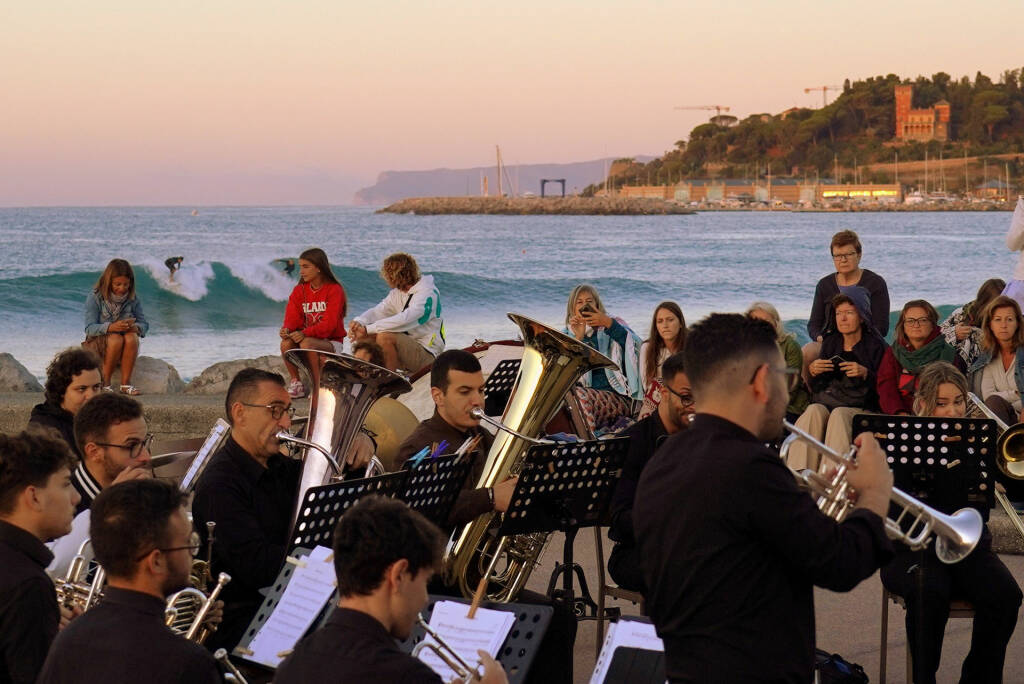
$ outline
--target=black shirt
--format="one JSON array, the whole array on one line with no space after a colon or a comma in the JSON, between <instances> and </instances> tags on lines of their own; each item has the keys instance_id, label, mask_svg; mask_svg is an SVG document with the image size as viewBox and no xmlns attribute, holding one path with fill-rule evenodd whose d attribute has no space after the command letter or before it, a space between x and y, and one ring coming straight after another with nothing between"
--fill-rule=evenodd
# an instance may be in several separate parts
<instances>
[{"instance_id":1,"label":"black shirt","mask_svg":"<svg viewBox=\"0 0 1024 684\"><path fill-rule=\"evenodd\" d=\"M630 438L630 443L619 481L616 486L611 503L612 520L608 536L614 541L632 546L635 544L632 515L637 485L643 470L657 449L667 438L668 434L657 411L622 432L620 436Z\"/></svg>"},{"instance_id":2,"label":"black shirt","mask_svg":"<svg viewBox=\"0 0 1024 684\"><path fill-rule=\"evenodd\" d=\"M476 456L466 478L463 488L454 505L447 521L433 521L443 529L449 526L466 524L483 514L494 510L486 488L474 488L483 473L487 454L493 442L492 435L479 426L463 431L449 424L435 411L432 417L421 422L413 432L400 445L396 463L398 467L403 467L406 461L426 446L440 443L444 440L448 440L449 448L445 450L450 453L459 448L465 440L474 435L480 435L481 439L476 448Z\"/></svg>"},{"instance_id":3,"label":"black shirt","mask_svg":"<svg viewBox=\"0 0 1024 684\"><path fill-rule=\"evenodd\" d=\"M209 645L235 646L263 600L259 590L274 583L284 561L301 471L301 462L276 455L269 459L265 468L240 447L234 438L230 438L214 456L197 482L192 508L194 524L205 546L206 521L215 521L212 571L215 578L219 572L228 572L232 579L219 595L225 602L224 619L219 629L210 638Z\"/></svg>"},{"instance_id":4,"label":"black shirt","mask_svg":"<svg viewBox=\"0 0 1024 684\"><path fill-rule=\"evenodd\" d=\"M395 641L380 622L370 615L353 609L336 608L322 627L302 639L291 654L279 666L274 677L275 684L305 684L309 682L321 682L325 684L362 684L366 682L400 682L404 684L441 684L441 678L422 662L401 651Z\"/></svg>"},{"instance_id":5,"label":"black shirt","mask_svg":"<svg viewBox=\"0 0 1024 684\"><path fill-rule=\"evenodd\" d=\"M68 446L74 455L76 460L80 461L82 457L79 451L74 435L74 418L72 414L60 406L45 402L34 406L32 410L28 424L55 429L61 438Z\"/></svg>"},{"instance_id":6,"label":"black shirt","mask_svg":"<svg viewBox=\"0 0 1024 684\"><path fill-rule=\"evenodd\" d=\"M810 496L798 488L791 472L776 455L743 428L716 416L699 413L688 429L670 437L644 470L637 489L634 524L648 587L645 604L665 646L667 674L672 681L699 682L779 681L808 683L812 678L815 636L813 586L847 592L893 556L881 517L867 510L855 509L841 525L821 513Z\"/></svg>"},{"instance_id":7,"label":"black shirt","mask_svg":"<svg viewBox=\"0 0 1024 684\"><path fill-rule=\"evenodd\" d=\"M144 682L151 684L203 683L220 684L223 680L218 664L206 650L169 630L164 623L165 601L145 593L107 586L101 603L75 619L60 633L54 642L38 680L39 684L94 682L109 684Z\"/></svg>"},{"instance_id":8,"label":"black shirt","mask_svg":"<svg viewBox=\"0 0 1024 684\"><path fill-rule=\"evenodd\" d=\"M79 503L76 508L76 515L91 508L91 504L95 497L102 491L102 487L91 474L86 467L84 462L77 465L72 473L72 484L79 494L81 498Z\"/></svg>"},{"instance_id":9,"label":"black shirt","mask_svg":"<svg viewBox=\"0 0 1024 684\"><path fill-rule=\"evenodd\" d=\"M51 643L57 634L60 616L53 582L44 571L54 557L43 543L29 531L0 520L0 684L34 682L42 666Z\"/></svg>"}]
</instances>

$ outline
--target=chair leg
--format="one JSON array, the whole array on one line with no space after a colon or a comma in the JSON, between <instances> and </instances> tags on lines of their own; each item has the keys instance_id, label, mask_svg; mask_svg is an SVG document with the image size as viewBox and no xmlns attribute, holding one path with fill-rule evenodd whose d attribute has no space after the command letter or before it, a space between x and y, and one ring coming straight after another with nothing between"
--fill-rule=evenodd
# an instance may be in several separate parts
<instances>
[{"instance_id":1,"label":"chair leg","mask_svg":"<svg viewBox=\"0 0 1024 684\"><path fill-rule=\"evenodd\" d=\"M886 678L888 612L889 592L883 587L882 599L881 622L881 632L879 662L879 684L885 684Z\"/></svg>"},{"instance_id":2,"label":"chair leg","mask_svg":"<svg viewBox=\"0 0 1024 684\"><path fill-rule=\"evenodd\" d=\"M601 526L594 526L596 554L597 556L598 590L596 631L596 646L595 657L599 656L603 645L605 626L606 589L602 531Z\"/></svg>"}]
</instances>

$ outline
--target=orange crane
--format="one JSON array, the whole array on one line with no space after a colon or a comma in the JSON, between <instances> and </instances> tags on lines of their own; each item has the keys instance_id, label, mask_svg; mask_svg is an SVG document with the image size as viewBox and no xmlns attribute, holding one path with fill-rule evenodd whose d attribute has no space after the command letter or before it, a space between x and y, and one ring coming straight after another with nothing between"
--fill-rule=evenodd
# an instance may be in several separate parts
<instances>
[{"instance_id":1,"label":"orange crane","mask_svg":"<svg viewBox=\"0 0 1024 684\"><path fill-rule=\"evenodd\" d=\"M824 86L814 87L804 89L805 94L814 91L821 91L823 98L823 108L827 105L826 95L828 90L833 90L835 91L842 90L842 86L832 85L828 85Z\"/></svg>"},{"instance_id":2,"label":"orange crane","mask_svg":"<svg viewBox=\"0 0 1024 684\"><path fill-rule=\"evenodd\" d=\"M712 105L708 106L678 106L673 109L680 110L712 110L716 111L716 117L721 115L722 111L729 112L731 108L729 106Z\"/></svg>"}]
</instances>

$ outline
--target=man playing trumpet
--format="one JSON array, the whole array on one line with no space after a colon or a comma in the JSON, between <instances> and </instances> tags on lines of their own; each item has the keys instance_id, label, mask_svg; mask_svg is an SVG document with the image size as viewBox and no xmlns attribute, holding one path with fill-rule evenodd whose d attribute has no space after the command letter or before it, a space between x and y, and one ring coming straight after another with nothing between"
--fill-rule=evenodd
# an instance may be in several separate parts
<instances>
[{"instance_id":1,"label":"man playing trumpet","mask_svg":"<svg viewBox=\"0 0 1024 684\"><path fill-rule=\"evenodd\" d=\"M779 438L788 400L788 369L776 343L776 333L769 324L736 314L712 314L691 328L684 353L697 411L691 427L669 438L644 470L637 488L634 525L647 585L646 605L665 647L667 676L673 682L811 681L814 662L814 622L813 585L847 592L893 556L884 525L892 487L892 475L874 438L869 433L858 436L858 467L850 470L848 482L858 494L857 508L840 524L820 512L812 499L798 487L792 473L764 443Z\"/></svg>"}]
</instances>

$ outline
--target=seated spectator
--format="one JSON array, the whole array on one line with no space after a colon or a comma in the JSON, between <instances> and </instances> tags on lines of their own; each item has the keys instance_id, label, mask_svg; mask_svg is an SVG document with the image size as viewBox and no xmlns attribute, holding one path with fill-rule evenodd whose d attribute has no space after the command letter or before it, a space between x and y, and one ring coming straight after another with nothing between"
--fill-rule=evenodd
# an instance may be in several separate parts
<instances>
[{"instance_id":1,"label":"seated spectator","mask_svg":"<svg viewBox=\"0 0 1024 684\"><path fill-rule=\"evenodd\" d=\"M981 351L969 370L968 377L972 391L1009 426L1020 421L1022 407L1021 395L1024 390L1024 328L1021 324L1021 309L1016 300L1003 294L992 300L982 316L982 342Z\"/></svg>"},{"instance_id":2,"label":"seated spectator","mask_svg":"<svg viewBox=\"0 0 1024 684\"><path fill-rule=\"evenodd\" d=\"M803 361L802 352L794 334L786 332L777 309L771 303L760 301L752 303L747 311L747 316L768 322L775 329L777 336L777 342L788 367L797 371L790 379L790 387L789 400L786 411L786 419L792 422L806 409L810 402L809 395L806 384L802 381L799 374L802 369Z\"/></svg>"},{"instance_id":3,"label":"seated spectator","mask_svg":"<svg viewBox=\"0 0 1024 684\"><path fill-rule=\"evenodd\" d=\"M962 361L961 366L966 369L971 366L981 351L982 340L981 319L986 308L993 299L1001 294L1006 285L1002 279L994 278L985 281L980 287L974 301L954 310L940 326L941 331L947 342L955 347Z\"/></svg>"},{"instance_id":4,"label":"seated spectator","mask_svg":"<svg viewBox=\"0 0 1024 684\"><path fill-rule=\"evenodd\" d=\"M808 364L820 357L820 345L825 335L834 331L834 313L831 309L831 301L839 293L849 294L851 288L860 287L866 292L872 313L869 323L883 339L889 330L889 295L886 282L882 277L869 270L861 268L862 246L857 234L849 229L837 233L832 237L830 248L832 258L836 271L822 278L817 284L807 328L811 341L803 347L805 379L811 378L806 371Z\"/></svg>"},{"instance_id":5,"label":"seated spectator","mask_svg":"<svg viewBox=\"0 0 1024 684\"><path fill-rule=\"evenodd\" d=\"M809 365L811 380L811 404L797 420L796 425L841 453L849 449L852 436L852 417L858 413L877 410L878 402L876 387L878 369L885 352L885 343L872 326L871 309L865 292L855 288L848 294L836 295L831 302L834 318L835 332L826 334L821 345L820 357ZM818 469L819 455L799 440L790 450L788 465L797 470L805 468Z\"/></svg>"},{"instance_id":6,"label":"seated spectator","mask_svg":"<svg viewBox=\"0 0 1024 684\"><path fill-rule=\"evenodd\" d=\"M404 369L410 375L433 363L434 358L445 349L445 333L440 296L432 275L422 275L415 259L407 253L394 253L385 258L381 268L381 276L391 289L379 304L354 318L350 327L355 342L366 340L377 343L383 351L386 368L390 370Z\"/></svg>"},{"instance_id":7,"label":"seated spectator","mask_svg":"<svg viewBox=\"0 0 1024 684\"><path fill-rule=\"evenodd\" d=\"M386 362L382 348L374 342L363 340L352 345L352 356L354 357L381 367L386 367Z\"/></svg>"},{"instance_id":8,"label":"seated spectator","mask_svg":"<svg viewBox=\"0 0 1024 684\"><path fill-rule=\"evenodd\" d=\"M280 349L290 377L290 383L287 388L289 396L296 399L307 395L307 389L299 379L297 367L284 353L297 348L342 353L345 333L343 320L347 309L345 290L331 269L326 253L321 248L311 248L303 252L299 257L300 280L293 290L287 303L283 325L279 333L281 340ZM310 363L310 370L315 375L319 370L319 363Z\"/></svg>"},{"instance_id":9,"label":"seated spectator","mask_svg":"<svg viewBox=\"0 0 1024 684\"><path fill-rule=\"evenodd\" d=\"M101 360L95 353L83 348L70 348L59 353L48 366L45 387L45 401L33 407L28 424L54 429L78 460L83 457L74 437L74 417L85 402L100 392L102 385L100 370Z\"/></svg>"},{"instance_id":10,"label":"seated spectator","mask_svg":"<svg viewBox=\"0 0 1024 684\"><path fill-rule=\"evenodd\" d=\"M661 368L664 361L671 355L682 351L686 335L686 324L680 306L671 300L658 304L653 316L648 339L643 342L640 349L640 366L642 374L644 404L639 415L641 419L654 412L663 396L662 388L657 379L661 377Z\"/></svg>"},{"instance_id":11,"label":"seated spectator","mask_svg":"<svg viewBox=\"0 0 1024 684\"><path fill-rule=\"evenodd\" d=\"M660 383L665 391L665 396L653 413L624 431L622 435L631 438L629 450L611 502L612 517L608 536L616 543L611 552L608 562L609 575L621 588L643 592L645 588L638 550L633 530L632 512L637 485L644 467L667 437L687 428L689 424L689 416L694 413L694 402L689 380L684 370L683 354L679 352L668 357L662 365Z\"/></svg>"},{"instance_id":12,"label":"seated spectator","mask_svg":"<svg viewBox=\"0 0 1024 684\"><path fill-rule=\"evenodd\" d=\"M877 388L881 412L892 415L912 415L918 374L927 365L935 361L953 362L957 357L956 350L946 342L937 326L938 314L935 308L926 300L911 300L904 305L897 323L894 341L885 351L877 376Z\"/></svg>"},{"instance_id":13,"label":"seated spectator","mask_svg":"<svg viewBox=\"0 0 1024 684\"><path fill-rule=\"evenodd\" d=\"M120 392L130 395L138 395L140 391L131 384L131 378L139 352L140 340L148 333L149 325L144 315L141 302L137 296L134 272L129 262L123 259L113 259L108 264L86 300L85 315L85 330L86 338L82 346L96 353L103 361L102 378L104 386L112 390L112 377L115 370L120 369Z\"/></svg>"}]
</instances>

